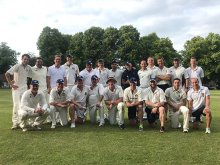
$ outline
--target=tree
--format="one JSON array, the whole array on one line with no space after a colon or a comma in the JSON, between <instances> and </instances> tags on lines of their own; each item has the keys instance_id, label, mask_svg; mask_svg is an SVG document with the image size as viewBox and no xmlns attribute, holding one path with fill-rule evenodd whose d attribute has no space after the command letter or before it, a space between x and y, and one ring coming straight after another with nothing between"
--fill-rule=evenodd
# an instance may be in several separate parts
<instances>
[{"instance_id":1,"label":"tree","mask_svg":"<svg viewBox=\"0 0 220 165\"><path fill-rule=\"evenodd\" d=\"M56 28L52 29L49 27L45 27L41 33L38 39L37 44L38 48L40 51L40 55L42 58L46 66L49 66L53 64L54 55L59 54L63 54L67 52L69 46L67 40L71 38L70 37L65 35L62 35Z\"/></svg>"},{"instance_id":2,"label":"tree","mask_svg":"<svg viewBox=\"0 0 220 165\"><path fill-rule=\"evenodd\" d=\"M184 45L184 49L181 53L184 59L184 66L187 67L189 66L189 62L191 57L195 57L197 59L198 65L202 67L205 73L205 82L212 80L216 81L220 81L219 79L220 75L220 36L219 34L209 33L209 35L205 38L204 38L200 36L194 37L190 40L186 41Z\"/></svg>"},{"instance_id":3,"label":"tree","mask_svg":"<svg viewBox=\"0 0 220 165\"><path fill-rule=\"evenodd\" d=\"M119 56L121 57L122 61L132 61L136 63L138 63L140 58L138 52L138 47L140 34L137 30L136 28L135 28L131 25L121 26L119 30L119 34L118 49Z\"/></svg>"},{"instance_id":4,"label":"tree","mask_svg":"<svg viewBox=\"0 0 220 165\"><path fill-rule=\"evenodd\" d=\"M8 45L7 47L7 43L3 42L1 42L0 47L0 74L4 74L9 68L17 63L17 57L18 53L14 50L12 50Z\"/></svg>"}]
</instances>

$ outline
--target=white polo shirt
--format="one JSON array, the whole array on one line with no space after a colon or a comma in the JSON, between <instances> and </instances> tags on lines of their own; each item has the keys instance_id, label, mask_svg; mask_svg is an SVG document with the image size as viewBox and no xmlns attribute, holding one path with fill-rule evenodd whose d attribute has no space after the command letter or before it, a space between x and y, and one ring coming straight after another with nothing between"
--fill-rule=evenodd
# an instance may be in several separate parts
<instances>
[{"instance_id":1,"label":"white polo shirt","mask_svg":"<svg viewBox=\"0 0 220 165\"><path fill-rule=\"evenodd\" d=\"M121 79L123 72L122 70L118 69L117 68L114 72L111 68L111 70L109 70L109 77L114 77L114 79L118 82L116 84L120 86L121 86Z\"/></svg>"},{"instance_id":2,"label":"white polo shirt","mask_svg":"<svg viewBox=\"0 0 220 165\"><path fill-rule=\"evenodd\" d=\"M196 91L192 88L188 91L187 96L187 100L192 101L193 101L193 105L192 112L193 112L202 107L203 106L205 106L205 98L206 96L210 96L210 94L208 88L203 86L200 86L200 89L197 91Z\"/></svg>"},{"instance_id":3,"label":"white polo shirt","mask_svg":"<svg viewBox=\"0 0 220 165\"><path fill-rule=\"evenodd\" d=\"M39 84L39 90L42 90L43 91L47 90L47 82L46 78L47 74L47 67L43 66L40 68L39 69L36 65L32 67L32 80L38 80Z\"/></svg>"},{"instance_id":4,"label":"white polo shirt","mask_svg":"<svg viewBox=\"0 0 220 165\"><path fill-rule=\"evenodd\" d=\"M179 78L180 80L180 84L182 88L182 81L183 75L185 79L188 79L189 77L187 73L185 68L181 66L180 66L176 68L173 66L169 68L171 77L171 82L173 85L173 81L175 78Z\"/></svg>"},{"instance_id":5,"label":"white polo shirt","mask_svg":"<svg viewBox=\"0 0 220 165\"><path fill-rule=\"evenodd\" d=\"M31 66L28 65L24 67L22 64L17 64L15 65L8 70L7 73L10 73L8 74L13 75L15 83L14 84L18 86L18 87L17 91L18 90L24 91L27 90L27 77L31 77L32 71Z\"/></svg>"},{"instance_id":6,"label":"white polo shirt","mask_svg":"<svg viewBox=\"0 0 220 165\"><path fill-rule=\"evenodd\" d=\"M49 99L49 103L54 102L60 102L71 101L69 90L67 87L64 87L61 93L59 94L56 86L55 88L54 88L51 90Z\"/></svg>"},{"instance_id":7,"label":"white polo shirt","mask_svg":"<svg viewBox=\"0 0 220 165\"><path fill-rule=\"evenodd\" d=\"M67 80L67 85L69 86L73 86L75 83L76 76L80 75L79 74L79 70L78 65L72 63L71 65L67 65L67 63L63 64L65 65L61 65L65 68Z\"/></svg>"},{"instance_id":8,"label":"white polo shirt","mask_svg":"<svg viewBox=\"0 0 220 165\"><path fill-rule=\"evenodd\" d=\"M89 97L88 102L89 106L93 106L94 105L98 102L100 101L101 97L102 95L103 97L104 88L102 84L98 83L95 87L92 88L92 87L89 88L89 92L88 97Z\"/></svg>"},{"instance_id":9,"label":"white polo shirt","mask_svg":"<svg viewBox=\"0 0 220 165\"><path fill-rule=\"evenodd\" d=\"M193 69L190 67L189 66L186 70L187 75L188 73L189 79L189 87L192 87L191 80L191 78L197 78L199 82L199 85L202 86L202 83L201 78L204 78L204 72L202 68L198 66L197 65L195 69Z\"/></svg>"},{"instance_id":10,"label":"white polo shirt","mask_svg":"<svg viewBox=\"0 0 220 165\"><path fill-rule=\"evenodd\" d=\"M150 86L150 81L151 77L154 77L153 72L153 70L149 68L144 69L146 70L140 70L139 69L138 74L140 81L140 87L142 88L146 88Z\"/></svg>"},{"instance_id":11,"label":"white polo shirt","mask_svg":"<svg viewBox=\"0 0 220 165\"><path fill-rule=\"evenodd\" d=\"M94 69L98 71L96 72L99 72L99 79L100 77L99 83L103 85L105 88L107 86L106 81L108 80L109 74L109 69L105 68L102 69L102 70L98 68Z\"/></svg>"},{"instance_id":12,"label":"white polo shirt","mask_svg":"<svg viewBox=\"0 0 220 165\"><path fill-rule=\"evenodd\" d=\"M115 88L112 92L109 88L110 87L106 87L104 90L103 97L104 95L104 100L107 101L114 100L118 100L119 98L123 98L123 91L122 87L115 84Z\"/></svg>"},{"instance_id":13,"label":"white polo shirt","mask_svg":"<svg viewBox=\"0 0 220 165\"><path fill-rule=\"evenodd\" d=\"M60 68L55 67L55 65L53 65L48 68L48 72L47 76L51 77L50 78L50 82L51 88L57 87L56 86L56 81L59 79L63 79L63 81L65 76L66 78L66 72L64 67L62 66L58 67Z\"/></svg>"},{"instance_id":14,"label":"white polo shirt","mask_svg":"<svg viewBox=\"0 0 220 165\"><path fill-rule=\"evenodd\" d=\"M151 87L148 87L148 88L144 90L142 96L143 96L143 100L147 101L151 101L152 103L165 102L166 102L165 94L163 90L160 88L158 86L154 92L151 90Z\"/></svg>"},{"instance_id":15,"label":"white polo shirt","mask_svg":"<svg viewBox=\"0 0 220 165\"><path fill-rule=\"evenodd\" d=\"M43 92L39 90L38 89L38 93L34 96L31 91L31 89L30 89L26 91L25 91L23 95L22 94L20 109L22 111L28 111L26 112L34 113L34 111L37 107L41 107L42 109L46 110L48 106Z\"/></svg>"},{"instance_id":16,"label":"white polo shirt","mask_svg":"<svg viewBox=\"0 0 220 165\"><path fill-rule=\"evenodd\" d=\"M170 75L170 72L168 68L164 66L161 70L159 67L158 67L156 71L155 70L156 76L160 76L163 75L161 76ZM169 81L163 80L160 81L156 84L158 85L162 85L169 84Z\"/></svg>"},{"instance_id":17,"label":"white polo shirt","mask_svg":"<svg viewBox=\"0 0 220 165\"><path fill-rule=\"evenodd\" d=\"M70 94L71 98L72 99L76 102L80 103L82 105L80 106L86 107L87 100L89 93L89 87L85 85L83 86L83 90L81 91L77 86L76 84L72 89Z\"/></svg>"},{"instance_id":18,"label":"white polo shirt","mask_svg":"<svg viewBox=\"0 0 220 165\"><path fill-rule=\"evenodd\" d=\"M91 78L93 75L97 75L95 76L100 77L99 74L99 73L96 69L92 69L89 73L87 69L85 69L81 71L80 74L82 77L83 75L83 81L84 85L90 86L91 84Z\"/></svg>"},{"instance_id":19,"label":"white polo shirt","mask_svg":"<svg viewBox=\"0 0 220 165\"><path fill-rule=\"evenodd\" d=\"M165 91L165 95L169 100L171 102L176 104L180 104L183 103L183 99L186 99L186 95L185 91L181 88L177 90L174 89L174 87L169 87L171 88L167 88Z\"/></svg>"},{"instance_id":20,"label":"white polo shirt","mask_svg":"<svg viewBox=\"0 0 220 165\"><path fill-rule=\"evenodd\" d=\"M130 87L129 87L125 89L124 92L124 99L123 97L124 102L137 102L142 101L141 88L137 87L136 88L133 92L132 92Z\"/></svg>"}]
</instances>

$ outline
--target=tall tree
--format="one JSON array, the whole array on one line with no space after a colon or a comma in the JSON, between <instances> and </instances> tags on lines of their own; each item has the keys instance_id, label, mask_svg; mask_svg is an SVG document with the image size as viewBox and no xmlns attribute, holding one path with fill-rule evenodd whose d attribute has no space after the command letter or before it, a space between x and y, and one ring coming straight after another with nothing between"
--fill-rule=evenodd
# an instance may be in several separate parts
<instances>
[{"instance_id":1,"label":"tall tree","mask_svg":"<svg viewBox=\"0 0 220 165\"><path fill-rule=\"evenodd\" d=\"M138 52L138 46L139 42L140 34L137 30L136 28L135 28L131 25L127 25L125 26L121 26L119 30L119 37L118 46L119 44L118 51L120 58L121 56L122 61L126 61L128 60L132 61L136 63L138 62L140 58Z\"/></svg>"},{"instance_id":2,"label":"tall tree","mask_svg":"<svg viewBox=\"0 0 220 165\"><path fill-rule=\"evenodd\" d=\"M62 34L56 29L52 29L49 27L45 27L41 33L38 39L37 44L39 51L40 49L40 54L43 60L45 65L48 66L52 65L53 63L54 55L56 54L60 54L65 53L68 49L68 44L65 51L64 44L64 38Z\"/></svg>"},{"instance_id":3,"label":"tall tree","mask_svg":"<svg viewBox=\"0 0 220 165\"><path fill-rule=\"evenodd\" d=\"M3 42L1 42L0 45L0 74L4 74L9 68L17 63L17 55L20 54L15 51L16 50L11 49L8 45L7 47L7 43Z\"/></svg>"}]
</instances>

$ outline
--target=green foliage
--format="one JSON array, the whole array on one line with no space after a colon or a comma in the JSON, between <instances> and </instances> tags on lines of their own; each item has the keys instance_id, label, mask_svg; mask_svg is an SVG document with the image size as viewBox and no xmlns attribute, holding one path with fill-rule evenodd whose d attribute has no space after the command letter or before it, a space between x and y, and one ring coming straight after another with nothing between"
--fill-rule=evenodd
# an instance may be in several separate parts
<instances>
[{"instance_id":1,"label":"green foliage","mask_svg":"<svg viewBox=\"0 0 220 165\"><path fill-rule=\"evenodd\" d=\"M39 51L40 49L40 54L46 66L49 66L53 64L54 55L59 54L64 54L68 51L69 45L69 39L72 38L68 35L62 35L56 28L52 29L49 27L45 27L41 33L38 39L37 44Z\"/></svg>"},{"instance_id":2,"label":"green foliage","mask_svg":"<svg viewBox=\"0 0 220 165\"><path fill-rule=\"evenodd\" d=\"M184 50L181 52L184 60L183 59L183 64L187 67L189 66L189 62L191 57L195 57L198 61L198 65L202 67L205 73L205 81L210 81L211 79L215 81L219 81L220 73L220 36L219 34L209 33L209 35L205 38L199 36L195 37L190 40L186 41L185 45L184 46Z\"/></svg>"},{"instance_id":3,"label":"green foliage","mask_svg":"<svg viewBox=\"0 0 220 165\"><path fill-rule=\"evenodd\" d=\"M7 43L1 42L0 47L0 74L4 74L9 68L17 63L17 57L18 53L14 50L12 50L8 45L7 47Z\"/></svg>"},{"instance_id":4,"label":"green foliage","mask_svg":"<svg viewBox=\"0 0 220 165\"><path fill-rule=\"evenodd\" d=\"M208 135L204 133L205 129L205 123L202 123L200 130L193 130L191 126L188 134L184 134L180 129L171 129L170 121L166 121L166 132L162 134L159 131L159 124L157 124L156 128L149 128L147 123L144 122L144 132L138 132L137 128L128 126L127 111L125 112L126 120L125 118L126 126L125 130L121 130L116 126L111 126L107 123L104 127L101 128L96 125L91 125L88 120L85 125L77 125L76 129L71 129L69 127L58 127L54 130L50 129L50 125L44 125L42 131L29 131L24 133L19 129L14 131L10 130L11 124L12 103L10 90L0 89L0 96L0 164L4 165L7 164L47 164L51 165L58 164L64 165L73 164L129 164L133 165L136 164L140 165L149 164L156 165L165 164L175 164L179 165L194 164L220 164L219 150L220 136L220 124L219 120L220 116L220 104L218 103L220 98L220 91L211 91L211 106L213 117L212 128L211 126L212 133Z\"/></svg>"}]
</instances>

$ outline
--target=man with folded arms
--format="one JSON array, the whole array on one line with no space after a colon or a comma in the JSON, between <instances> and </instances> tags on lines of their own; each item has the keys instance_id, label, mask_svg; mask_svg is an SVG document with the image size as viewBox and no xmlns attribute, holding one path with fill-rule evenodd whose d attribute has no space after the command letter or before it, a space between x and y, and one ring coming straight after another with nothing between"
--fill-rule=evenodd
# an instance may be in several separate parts
<instances>
[{"instance_id":1,"label":"man with folded arms","mask_svg":"<svg viewBox=\"0 0 220 165\"><path fill-rule=\"evenodd\" d=\"M34 118L34 122L32 125L32 127L37 129L39 130L41 129L40 126L46 119L49 114L48 106L43 92L42 91L38 91L39 86L39 82L36 80L32 80L31 83L30 89L24 92L21 99L21 104L19 112L19 115L21 120L20 127L21 127L23 132L24 132L28 131L27 127L28 125L28 121L30 118Z\"/></svg>"}]
</instances>

